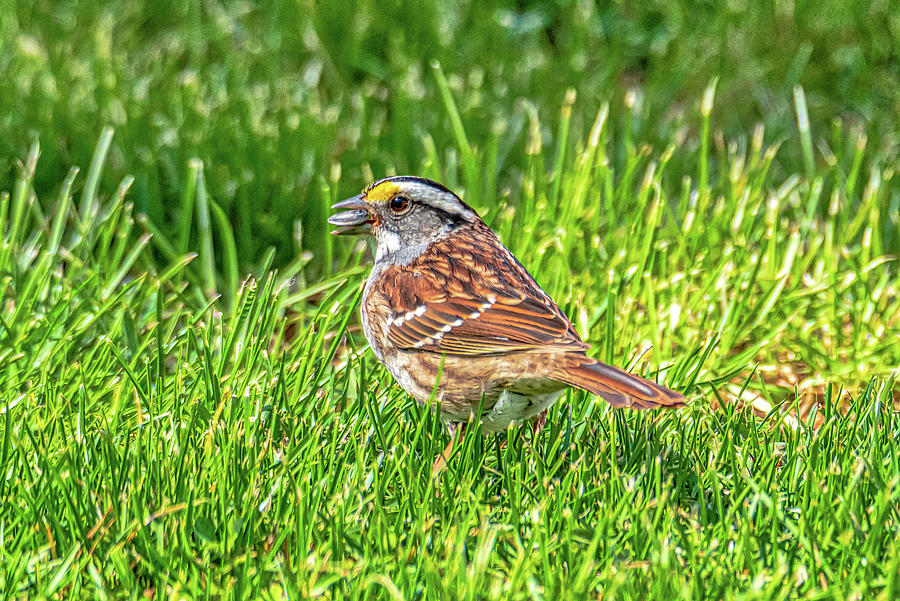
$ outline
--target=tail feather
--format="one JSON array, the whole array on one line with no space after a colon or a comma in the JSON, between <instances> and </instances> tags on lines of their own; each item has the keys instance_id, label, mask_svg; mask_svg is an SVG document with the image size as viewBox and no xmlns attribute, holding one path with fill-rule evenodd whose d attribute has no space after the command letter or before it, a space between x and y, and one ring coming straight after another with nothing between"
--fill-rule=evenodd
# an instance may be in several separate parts
<instances>
[{"instance_id":1,"label":"tail feather","mask_svg":"<svg viewBox=\"0 0 900 601\"><path fill-rule=\"evenodd\" d=\"M584 356L574 356L568 361L554 379L584 390L601 397L615 407L628 407L639 410L661 407L679 407L684 405L685 399L682 394L650 381Z\"/></svg>"}]
</instances>

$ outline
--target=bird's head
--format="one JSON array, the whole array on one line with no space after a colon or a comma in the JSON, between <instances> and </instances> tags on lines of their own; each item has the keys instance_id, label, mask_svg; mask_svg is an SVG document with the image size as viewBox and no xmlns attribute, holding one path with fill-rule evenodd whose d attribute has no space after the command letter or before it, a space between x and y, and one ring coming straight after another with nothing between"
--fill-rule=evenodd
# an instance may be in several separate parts
<instances>
[{"instance_id":1,"label":"bird's head","mask_svg":"<svg viewBox=\"0 0 900 601\"><path fill-rule=\"evenodd\" d=\"M372 234L376 241L376 260L388 260L394 263L407 263L418 256L431 243L442 238L455 229L465 224L480 221L478 215L455 194L444 186L432 180L409 176L396 176L379 180L368 186L361 194L335 204L331 208L343 210L327 219L330 224L337 226L332 234Z\"/></svg>"}]
</instances>

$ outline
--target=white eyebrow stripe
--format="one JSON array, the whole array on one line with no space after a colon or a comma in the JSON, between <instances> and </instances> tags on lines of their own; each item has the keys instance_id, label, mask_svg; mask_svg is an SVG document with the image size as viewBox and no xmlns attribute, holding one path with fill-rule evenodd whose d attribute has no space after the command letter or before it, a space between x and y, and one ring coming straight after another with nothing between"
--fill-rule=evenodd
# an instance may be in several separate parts
<instances>
[{"instance_id":1,"label":"white eyebrow stripe","mask_svg":"<svg viewBox=\"0 0 900 601\"><path fill-rule=\"evenodd\" d=\"M439 189L425 182L410 181L397 182L400 193L409 195L431 206L452 214L457 215L468 221L475 219L476 215L472 210L466 207L454 193Z\"/></svg>"}]
</instances>

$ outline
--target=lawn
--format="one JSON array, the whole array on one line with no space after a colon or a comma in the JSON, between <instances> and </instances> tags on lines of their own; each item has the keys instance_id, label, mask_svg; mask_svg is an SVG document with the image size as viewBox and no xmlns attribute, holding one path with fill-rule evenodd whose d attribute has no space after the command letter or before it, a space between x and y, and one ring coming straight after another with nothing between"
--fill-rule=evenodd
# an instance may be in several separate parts
<instances>
[{"instance_id":1,"label":"lawn","mask_svg":"<svg viewBox=\"0 0 900 601\"><path fill-rule=\"evenodd\" d=\"M442 4L274 2L264 8L248 3L37 2L4 5L0 17L0 308L0 592L4 598L97 599L894 599L900 597L900 246L900 22L888 3L836 2L706 6L682 1L631 6L581 3ZM690 404L674 412L615 411L584 392L566 392L537 437L527 427L485 437L471 427L443 473L432 478L430 465L449 440L432 407L419 407L377 362L361 334L357 312L371 254L362 243L328 237L327 207L379 176L401 171L433 178L462 194L568 314L596 357L684 391Z\"/></svg>"}]
</instances>

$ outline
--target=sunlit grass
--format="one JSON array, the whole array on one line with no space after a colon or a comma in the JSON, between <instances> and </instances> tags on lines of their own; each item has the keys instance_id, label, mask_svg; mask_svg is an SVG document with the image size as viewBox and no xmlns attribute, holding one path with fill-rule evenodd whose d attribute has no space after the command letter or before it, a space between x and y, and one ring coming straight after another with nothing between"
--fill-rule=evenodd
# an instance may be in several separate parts
<instances>
[{"instance_id":1,"label":"sunlit grass","mask_svg":"<svg viewBox=\"0 0 900 601\"><path fill-rule=\"evenodd\" d=\"M760 128L736 142L712 137L713 87L699 114L701 138L688 157L697 174L672 179L669 164L683 149L673 141L659 150L631 143L615 169L609 153L623 144L607 126L630 108L602 104L588 128L570 124L574 95L567 97L550 145L532 114L520 169L497 178L498 139L483 149L471 145L460 122L453 153L424 142L425 175L450 183L474 206L566 311L599 358L657 377L686 392L691 406L669 413L616 412L581 392L566 393L535 440L527 428L484 437L471 430L438 479L428 469L447 438L433 411L414 405L366 350L355 315L368 258L354 242L340 239L318 249L335 267L326 277L312 277L307 255L276 271L268 252L248 279L239 270L232 227L206 189L205 165L191 160L181 196L181 228L161 229L132 207L129 177L116 188L100 186L111 131L102 136L85 176L73 169L55 198L36 198L32 182L41 165L37 144L23 160L16 186L0 198L0 466L0 587L7 596L66 598L274 598L625 599L895 598L900 592L900 451L894 379L900 362L900 294L896 261L898 208L895 167L867 156L865 137L849 133L825 164L812 163L812 172L772 176L781 144ZM340 169L322 180L324 198L339 199ZM449 115L458 111L448 88L442 100Z\"/></svg>"}]
</instances>

